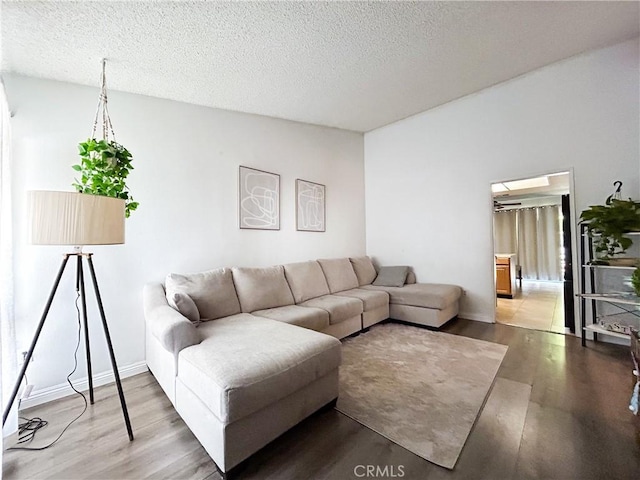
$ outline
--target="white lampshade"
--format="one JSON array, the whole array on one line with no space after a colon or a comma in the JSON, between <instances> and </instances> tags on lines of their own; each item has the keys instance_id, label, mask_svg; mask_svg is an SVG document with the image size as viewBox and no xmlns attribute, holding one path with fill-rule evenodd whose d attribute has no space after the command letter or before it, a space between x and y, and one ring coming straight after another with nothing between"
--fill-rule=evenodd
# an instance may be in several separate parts
<instances>
[{"instance_id":1,"label":"white lampshade","mask_svg":"<svg viewBox=\"0 0 640 480\"><path fill-rule=\"evenodd\" d=\"M71 245L75 246L124 244L125 200L102 196L70 192L48 191L28 191L28 208L30 225L28 238L31 244L42 245Z\"/></svg>"}]
</instances>

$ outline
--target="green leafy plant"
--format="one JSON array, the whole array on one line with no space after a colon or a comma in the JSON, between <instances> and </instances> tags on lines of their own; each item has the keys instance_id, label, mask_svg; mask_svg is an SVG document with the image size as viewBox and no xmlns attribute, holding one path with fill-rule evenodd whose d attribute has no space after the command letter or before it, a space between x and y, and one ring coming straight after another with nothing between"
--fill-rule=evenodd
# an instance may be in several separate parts
<instances>
[{"instance_id":1,"label":"green leafy plant","mask_svg":"<svg viewBox=\"0 0 640 480\"><path fill-rule=\"evenodd\" d=\"M631 277L631 283L635 292L636 296L640 296L640 268L636 268L633 273Z\"/></svg>"},{"instance_id":2,"label":"green leafy plant","mask_svg":"<svg viewBox=\"0 0 640 480\"><path fill-rule=\"evenodd\" d=\"M604 205L591 206L581 213L581 220L587 222L588 234L593 238L597 258L601 261L607 261L611 256L623 254L632 244L632 240L623 234L640 230L640 203L630 199L626 200L617 199L611 194L606 200Z\"/></svg>"},{"instance_id":3,"label":"green leafy plant","mask_svg":"<svg viewBox=\"0 0 640 480\"><path fill-rule=\"evenodd\" d=\"M126 179L133 168L131 153L123 146L114 141L89 139L85 142L81 142L78 147L81 160L80 164L73 165L72 168L80 174L80 179L76 178L72 185L78 192L83 193L119 198L125 200L125 214L128 219L132 211L136 210L139 204L132 197L126 184Z\"/></svg>"}]
</instances>

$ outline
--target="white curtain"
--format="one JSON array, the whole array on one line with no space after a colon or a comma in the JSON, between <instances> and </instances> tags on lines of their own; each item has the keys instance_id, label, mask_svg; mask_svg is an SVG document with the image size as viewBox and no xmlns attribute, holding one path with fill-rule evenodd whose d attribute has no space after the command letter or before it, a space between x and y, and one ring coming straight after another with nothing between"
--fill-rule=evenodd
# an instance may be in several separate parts
<instances>
[{"instance_id":1,"label":"white curtain","mask_svg":"<svg viewBox=\"0 0 640 480\"><path fill-rule=\"evenodd\" d=\"M544 280L552 280L557 281L562 280L561 252L562 244L561 210L559 206L538 207L538 278Z\"/></svg>"},{"instance_id":2,"label":"white curtain","mask_svg":"<svg viewBox=\"0 0 640 480\"><path fill-rule=\"evenodd\" d=\"M494 213L494 248L496 253L510 254L517 253L517 210L502 210Z\"/></svg>"},{"instance_id":3,"label":"white curtain","mask_svg":"<svg viewBox=\"0 0 640 480\"><path fill-rule=\"evenodd\" d=\"M10 114L5 93L4 84L0 82L0 237L0 355L1 369L0 386L3 412L17 375L17 359L15 341L13 279L12 221L11 208L11 150L10 127ZM11 414L7 420L1 437L14 433L17 429L17 405L14 405ZM0 461L2 449L0 447Z\"/></svg>"},{"instance_id":4,"label":"white curtain","mask_svg":"<svg viewBox=\"0 0 640 480\"><path fill-rule=\"evenodd\" d=\"M494 240L496 253L516 253L516 264L521 266L523 279L558 281L562 280L561 260L562 230L560 220L561 213L560 206L546 206L540 207L494 212Z\"/></svg>"},{"instance_id":5,"label":"white curtain","mask_svg":"<svg viewBox=\"0 0 640 480\"><path fill-rule=\"evenodd\" d=\"M538 279L538 256L537 251L538 247L537 220L537 209L532 208L528 209L523 209L519 211L518 226L519 232L520 254L520 263L522 270L522 275L523 279Z\"/></svg>"},{"instance_id":6,"label":"white curtain","mask_svg":"<svg viewBox=\"0 0 640 480\"><path fill-rule=\"evenodd\" d=\"M560 222L561 214L559 206L547 206L520 210L518 226L520 253L520 264L522 268L522 275L524 279L556 281L562 280L562 271L560 258L562 242L562 231Z\"/></svg>"}]
</instances>

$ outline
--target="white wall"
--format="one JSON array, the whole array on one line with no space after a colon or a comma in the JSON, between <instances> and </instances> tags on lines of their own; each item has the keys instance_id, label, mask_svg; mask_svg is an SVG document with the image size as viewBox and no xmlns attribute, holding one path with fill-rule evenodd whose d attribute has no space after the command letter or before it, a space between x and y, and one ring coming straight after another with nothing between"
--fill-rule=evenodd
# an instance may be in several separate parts
<instances>
[{"instance_id":1,"label":"white wall","mask_svg":"<svg viewBox=\"0 0 640 480\"><path fill-rule=\"evenodd\" d=\"M161 281L168 272L191 272L223 266L261 266L318 258L365 254L363 139L362 134L219 110L118 92L109 92L109 108L117 137L133 154L135 168L130 177L130 188L140 206L127 221L126 245L91 248L119 364L124 367L144 361L142 286L149 281ZM9 102L13 111L14 177L17 351L26 350L37 324L65 248L26 245L25 192L30 189L70 190L75 172L69 167L78 161L76 144L90 135L99 89L19 76L5 78ZM62 383L72 367L76 331L74 303L74 269L68 269L28 371L28 379L38 389ZM281 174L281 231L239 230L238 225L237 189L239 164ZM301 178L327 185L327 233L297 232L295 224L295 178ZM89 311L94 373L108 371L110 367L97 313L90 298ZM73 378L87 376L81 349L79 373Z\"/></svg>"},{"instance_id":2,"label":"white wall","mask_svg":"<svg viewBox=\"0 0 640 480\"><path fill-rule=\"evenodd\" d=\"M575 205L578 213L590 204L601 203L612 192L615 179L624 181L623 195L636 199L640 196L639 167L640 158L639 57L638 39L574 57L415 116L365 134L365 161L367 252L382 264L409 264L414 266L418 280L460 284L468 292L461 307L461 317L494 322L495 308L493 271L491 182L532 177L551 172L573 171L575 184Z\"/></svg>"}]
</instances>

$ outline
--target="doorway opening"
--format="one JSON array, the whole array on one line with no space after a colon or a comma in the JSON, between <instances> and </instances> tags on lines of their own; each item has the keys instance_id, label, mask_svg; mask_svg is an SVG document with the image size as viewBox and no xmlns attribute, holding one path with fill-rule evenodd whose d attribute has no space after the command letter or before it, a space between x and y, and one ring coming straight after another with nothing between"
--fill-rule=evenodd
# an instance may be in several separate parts
<instances>
[{"instance_id":1,"label":"doorway opening","mask_svg":"<svg viewBox=\"0 0 640 480\"><path fill-rule=\"evenodd\" d=\"M575 332L573 281L571 217L570 200L570 173L565 171L532 178L512 180L492 184L493 211L494 255L496 290L496 322L515 326L565 334Z\"/></svg>"}]
</instances>

